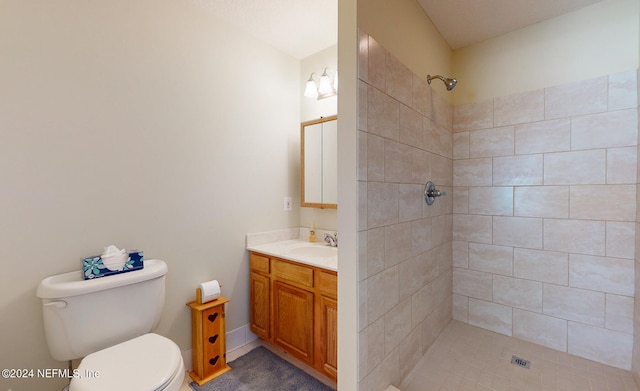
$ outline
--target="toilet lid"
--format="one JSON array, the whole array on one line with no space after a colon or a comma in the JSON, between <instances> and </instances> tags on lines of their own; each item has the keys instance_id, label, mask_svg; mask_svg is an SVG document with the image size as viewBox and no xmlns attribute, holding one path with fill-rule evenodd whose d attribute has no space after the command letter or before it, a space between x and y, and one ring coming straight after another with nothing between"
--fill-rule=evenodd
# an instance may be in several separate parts
<instances>
[{"instance_id":1,"label":"toilet lid","mask_svg":"<svg viewBox=\"0 0 640 391\"><path fill-rule=\"evenodd\" d=\"M185 370L181 366L182 358L178 346L170 340L157 334L150 333L88 355L81 362L76 372L78 377L71 380L70 391L111 391L118 390L153 391L161 389L169 383L180 370Z\"/></svg>"}]
</instances>

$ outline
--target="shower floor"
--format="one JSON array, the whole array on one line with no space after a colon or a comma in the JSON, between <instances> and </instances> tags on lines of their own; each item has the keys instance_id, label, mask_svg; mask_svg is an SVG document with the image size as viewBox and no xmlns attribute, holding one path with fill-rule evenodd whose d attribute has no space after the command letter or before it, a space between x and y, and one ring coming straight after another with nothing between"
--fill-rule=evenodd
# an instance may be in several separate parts
<instances>
[{"instance_id":1,"label":"shower floor","mask_svg":"<svg viewBox=\"0 0 640 391\"><path fill-rule=\"evenodd\" d=\"M489 331L454 320L446 328L400 387L401 391L464 391L471 390L494 391L575 391L638 391L631 372L609 366L538 345ZM512 355L532 362L530 370L511 363Z\"/></svg>"}]
</instances>

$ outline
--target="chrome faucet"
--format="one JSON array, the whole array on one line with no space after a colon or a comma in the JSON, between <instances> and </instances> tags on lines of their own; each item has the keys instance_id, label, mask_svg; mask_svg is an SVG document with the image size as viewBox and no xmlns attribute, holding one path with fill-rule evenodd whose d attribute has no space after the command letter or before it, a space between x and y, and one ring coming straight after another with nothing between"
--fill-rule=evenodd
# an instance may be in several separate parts
<instances>
[{"instance_id":1,"label":"chrome faucet","mask_svg":"<svg viewBox=\"0 0 640 391\"><path fill-rule=\"evenodd\" d=\"M324 241L328 243L331 247L337 247L338 245L338 241L337 232L332 235L327 233L325 233L324 237Z\"/></svg>"}]
</instances>

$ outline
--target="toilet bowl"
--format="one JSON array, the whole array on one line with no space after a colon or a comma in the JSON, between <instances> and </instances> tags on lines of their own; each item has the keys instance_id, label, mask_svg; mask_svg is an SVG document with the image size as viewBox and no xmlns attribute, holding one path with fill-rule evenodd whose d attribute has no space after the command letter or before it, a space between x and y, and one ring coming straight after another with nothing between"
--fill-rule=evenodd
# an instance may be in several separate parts
<instances>
[{"instance_id":1,"label":"toilet bowl","mask_svg":"<svg viewBox=\"0 0 640 391\"><path fill-rule=\"evenodd\" d=\"M185 373L183 360L178 346L169 339L154 333L149 333L93 353L83 358L69 386L69 391L178 391L183 382Z\"/></svg>"}]
</instances>

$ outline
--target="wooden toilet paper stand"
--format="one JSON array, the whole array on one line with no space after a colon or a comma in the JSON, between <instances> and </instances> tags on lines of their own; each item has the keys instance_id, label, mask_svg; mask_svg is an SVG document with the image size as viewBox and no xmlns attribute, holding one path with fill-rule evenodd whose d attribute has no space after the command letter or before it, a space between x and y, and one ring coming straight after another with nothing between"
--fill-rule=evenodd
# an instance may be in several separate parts
<instances>
[{"instance_id":1,"label":"wooden toilet paper stand","mask_svg":"<svg viewBox=\"0 0 640 391\"><path fill-rule=\"evenodd\" d=\"M202 293L199 287L196 291L196 300L192 301L186 304L191 308L192 316L192 352L193 370L189 372L190 377L200 386L223 374L231 370L226 361L225 324L225 308L224 304L231 300L221 296L217 299L206 303L202 303Z\"/></svg>"}]
</instances>

